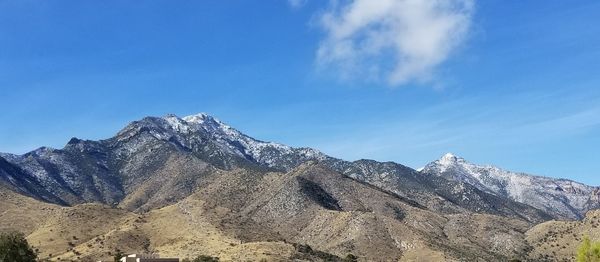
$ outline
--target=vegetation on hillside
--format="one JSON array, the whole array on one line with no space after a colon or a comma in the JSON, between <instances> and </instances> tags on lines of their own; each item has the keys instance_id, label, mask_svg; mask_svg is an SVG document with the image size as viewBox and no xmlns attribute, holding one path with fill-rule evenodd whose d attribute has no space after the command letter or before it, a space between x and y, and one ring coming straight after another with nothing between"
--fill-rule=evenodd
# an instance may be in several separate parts
<instances>
[{"instance_id":1,"label":"vegetation on hillside","mask_svg":"<svg viewBox=\"0 0 600 262\"><path fill-rule=\"evenodd\" d=\"M294 246L297 253L292 257L295 259L305 260L312 261L317 261L340 262L355 262L359 260L354 254L349 254L343 258L340 257L333 254L313 249L310 245L304 244L299 244L293 243Z\"/></svg>"},{"instance_id":2,"label":"vegetation on hillside","mask_svg":"<svg viewBox=\"0 0 600 262\"><path fill-rule=\"evenodd\" d=\"M114 262L120 262L121 258L125 256L125 255L121 250L117 249L116 249L114 254L113 256Z\"/></svg>"},{"instance_id":3,"label":"vegetation on hillside","mask_svg":"<svg viewBox=\"0 0 600 262\"><path fill-rule=\"evenodd\" d=\"M204 255L200 255L192 260L188 259L183 259L182 262L219 262L219 258L217 257L213 257Z\"/></svg>"},{"instance_id":4,"label":"vegetation on hillside","mask_svg":"<svg viewBox=\"0 0 600 262\"><path fill-rule=\"evenodd\" d=\"M36 261L37 257L37 253L29 244L25 237L22 233L14 232L9 233L4 233L0 234L0 262L32 262Z\"/></svg>"},{"instance_id":5,"label":"vegetation on hillside","mask_svg":"<svg viewBox=\"0 0 600 262\"><path fill-rule=\"evenodd\" d=\"M343 262L357 262L358 260L358 258L352 254L348 254L343 260Z\"/></svg>"},{"instance_id":6,"label":"vegetation on hillside","mask_svg":"<svg viewBox=\"0 0 600 262\"><path fill-rule=\"evenodd\" d=\"M579 247L577 253L577 262L600 262L600 242L592 242L589 237L586 236Z\"/></svg>"}]
</instances>

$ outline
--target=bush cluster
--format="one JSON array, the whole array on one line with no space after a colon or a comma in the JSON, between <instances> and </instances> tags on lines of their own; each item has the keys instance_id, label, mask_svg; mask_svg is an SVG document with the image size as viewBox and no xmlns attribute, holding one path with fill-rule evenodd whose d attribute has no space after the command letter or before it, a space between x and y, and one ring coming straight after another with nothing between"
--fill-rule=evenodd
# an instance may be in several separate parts
<instances>
[{"instance_id":1,"label":"bush cluster","mask_svg":"<svg viewBox=\"0 0 600 262\"><path fill-rule=\"evenodd\" d=\"M4 233L0 234L0 262L35 262L37 259L37 253L29 244L22 233L14 232Z\"/></svg>"}]
</instances>

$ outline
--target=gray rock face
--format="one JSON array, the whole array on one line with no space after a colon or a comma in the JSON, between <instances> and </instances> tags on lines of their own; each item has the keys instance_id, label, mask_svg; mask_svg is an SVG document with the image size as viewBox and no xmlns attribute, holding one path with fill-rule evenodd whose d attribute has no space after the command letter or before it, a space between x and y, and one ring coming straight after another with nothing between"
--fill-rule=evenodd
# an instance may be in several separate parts
<instances>
[{"instance_id":1,"label":"gray rock face","mask_svg":"<svg viewBox=\"0 0 600 262\"><path fill-rule=\"evenodd\" d=\"M42 185L40 184L39 180L34 177L17 166L9 162L1 156L0 159L0 187L4 187L21 194L27 195L43 201L56 203L65 204L61 199L57 198Z\"/></svg>"},{"instance_id":2,"label":"gray rock face","mask_svg":"<svg viewBox=\"0 0 600 262\"><path fill-rule=\"evenodd\" d=\"M396 163L365 160L350 162L330 157L312 148L295 148L276 143L261 141L248 136L208 115L202 113L181 118L173 115L162 117L148 117L131 123L112 138L99 141L88 141L74 138L62 149L41 148L20 156L4 154L7 162L19 168L37 186L22 192L51 202L69 205L86 202L97 202L120 206L131 210L144 211L173 203L189 195L208 178L228 170L243 169L261 173L272 171L287 172L309 161L318 162L345 176L393 194L416 207L425 207L437 212L450 213L472 212L494 214L537 222L549 219L548 214L493 191L463 179L447 179L441 176L425 176L410 168ZM306 192L321 192L305 183L301 183ZM46 191L43 198L36 188L40 188ZM330 207L335 208L335 203L326 201ZM572 190L565 186L565 190Z\"/></svg>"},{"instance_id":3,"label":"gray rock face","mask_svg":"<svg viewBox=\"0 0 600 262\"><path fill-rule=\"evenodd\" d=\"M420 172L426 175L440 177L469 184L481 190L503 198L507 198L540 209L558 219L579 219L584 217L587 211L600 207L599 194L599 188L569 180L544 177L508 171L492 166L483 166L470 163L464 159L453 155L449 153L424 167Z\"/></svg>"},{"instance_id":4,"label":"gray rock face","mask_svg":"<svg viewBox=\"0 0 600 262\"><path fill-rule=\"evenodd\" d=\"M118 201L123 195L119 178L111 169L108 162L109 158L105 149L98 142L84 141L73 139L61 150L52 149L43 147L20 156L10 156L8 160L18 167L38 184L60 201L51 201L60 204L72 204L88 202L95 202L112 203ZM26 193L33 196L38 196L39 190L31 190Z\"/></svg>"}]
</instances>

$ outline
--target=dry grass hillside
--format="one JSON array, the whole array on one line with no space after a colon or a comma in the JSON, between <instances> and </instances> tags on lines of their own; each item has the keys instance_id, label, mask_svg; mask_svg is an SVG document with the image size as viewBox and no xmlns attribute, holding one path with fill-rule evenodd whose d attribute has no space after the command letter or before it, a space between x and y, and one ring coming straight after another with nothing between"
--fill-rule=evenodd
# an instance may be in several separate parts
<instances>
[{"instance_id":1,"label":"dry grass hillside","mask_svg":"<svg viewBox=\"0 0 600 262\"><path fill-rule=\"evenodd\" d=\"M4 190L0 186L0 232L4 232L14 230L19 231L25 234L29 234L38 228L47 218L52 216L62 208L60 206L39 201L13 192L9 190Z\"/></svg>"},{"instance_id":2,"label":"dry grass hillside","mask_svg":"<svg viewBox=\"0 0 600 262\"><path fill-rule=\"evenodd\" d=\"M527 240L533 248L530 255L533 260L540 261L573 261L576 255L577 249L581 242L584 236L589 236L591 240L600 241L600 210L596 210L588 212L585 218L581 221L551 221L540 224L534 227L527 232Z\"/></svg>"},{"instance_id":3,"label":"dry grass hillside","mask_svg":"<svg viewBox=\"0 0 600 262\"><path fill-rule=\"evenodd\" d=\"M159 209L140 215L121 210L115 211L115 209L108 210L101 206L75 207L74 209L93 213L99 220L108 221L107 226L99 226L92 232L83 232L90 227L85 224L71 223L61 235L73 235L66 246L50 245L42 245L39 249L53 251L52 259L91 261L98 258L109 259L111 252L118 248L127 253L140 253L157 252L163 256L188 257L194 257L201 254L221 257L223 261L253 261L263 258L282 261L291 256L294 250L293 246L280 243L254 243L240 244L240 241L223 233L204 219L203 203L185 200L177 204ZM28 237L34 243L41 235L35 232ZM95 208L91 210L86 208ZM56 234L50 234L43 237Z\"/></svg>"}]
</instances>

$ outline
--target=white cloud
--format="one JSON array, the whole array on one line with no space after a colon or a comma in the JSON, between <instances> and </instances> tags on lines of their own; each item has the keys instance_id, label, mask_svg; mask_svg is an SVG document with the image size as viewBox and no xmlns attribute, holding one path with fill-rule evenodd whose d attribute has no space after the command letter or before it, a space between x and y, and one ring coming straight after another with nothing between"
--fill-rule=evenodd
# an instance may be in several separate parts
<instances>
[{"instance_id":1,"label":"white cloud","mask_svg":"<svg viewBox=\"0 0 600 262\"><path fill-rule=\"evenodd\" d=\"M421 81L429 78L436 66L445 61L454 49L462 43L469 29L473 11L474 0L361 0L337 1L333 0L330 9L320 17L319 24L327 34L320 44L317 54L317 61L319 65L334 69L343 78L366 78L377 81L382 80L392 85L400 85L412 81Z\"/></svg>"},{"instance_id":2,"label":"white cloud","mask_svg":"<svg viewBox=\"0 0 600 262\"><path fill-rule=\"evenodd\" d=\"M296 9L299 8L303 7L307 2L309 0L288 0L288 2L292 8Z\"/></svg>"}]
</instances>

